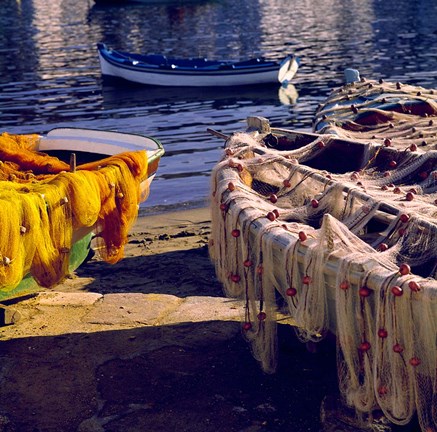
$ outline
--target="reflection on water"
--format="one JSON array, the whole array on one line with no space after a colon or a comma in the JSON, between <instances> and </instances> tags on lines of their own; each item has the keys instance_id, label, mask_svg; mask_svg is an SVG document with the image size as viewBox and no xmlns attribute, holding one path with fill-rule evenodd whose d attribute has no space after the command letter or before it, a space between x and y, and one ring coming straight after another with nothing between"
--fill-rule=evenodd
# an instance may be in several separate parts
<instances>
[{"instance_id":1,"label":"reflection on water","mask_svg":"<svg viewBox=\"0 0 437 432\"><path fill-rule=\"evenodd\" d=\"M332 88L341 84L344 67L358 67L363 76L404 81L429 87L437 87L437 2L433 0L280 0L209 0L184 2L178 1L147 5L99 6L92 0L3 0L0 12L0 118L2 129L11 132L44 132L55 126L70 125L143 133L159 138L167 150L146 207L161 205L183 205L188 202L202 203L208 193L210 171L220 156L222 142L205 131L209 126L226 134L244 128L244 119L251 114L268 117L275 126L310 129L314 110ZM289 53L296 53L301 59L301 66L293 82L294 86L285 89L277 86L223 89L160 89L101 80L96 44L101 41L121 50L148 53L154 52L174 56L203 56L213 59L230 58L240 60L256 56L280 58Z\"/></svg>"},{"instance_id":2,"label":"reflection on water","mask_svg":"<svg viewBox=\"0 0 437 432\"><path fill-rule=\"evenodd\" d=\"M275 84L260 86L215 87L201 89L193 87L165 87L139 86L122 80L105 78L102 85L103 106L106 111L111 110L120 111L121 115L130 115L134 110L137 116L152 106L166 105L171 106L175 109L190 109L193 104L212 107L218 110L223 109L230 105L254 103L258 100L262 100L266 103L274 104L278 102L279 92L289 93L291 100L295 99L297 91L293 84L281 90L280 86ZM284 104L291 103L284 98Z\"/></svg>"}]
</instances>

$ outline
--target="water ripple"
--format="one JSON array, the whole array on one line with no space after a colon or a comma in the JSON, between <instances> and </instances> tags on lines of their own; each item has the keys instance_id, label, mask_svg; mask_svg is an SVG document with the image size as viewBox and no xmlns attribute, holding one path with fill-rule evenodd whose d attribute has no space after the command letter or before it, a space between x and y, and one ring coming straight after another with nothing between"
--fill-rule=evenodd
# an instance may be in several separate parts
<instances>
[{"instance_id":1,"label":"water ripple","mask_svg":"<svg viewBox=\"0 0 437 432\"><path fill-rule=\"evenodd\" d=\"M212 127L226 134L243 129L246 116L258 115L269 118L273 125L310 130L314 111L333 88L342 83L342 71L347 67L358 67L364 76L404 81L428 87L437 87L437 3L433 0L348 0L240 0L193 1L186 4L98 6L91 0L29 0L21 1L5 0L0 11L0 120L2 129L12 133L45 132L56 126L79 126L148 134L161 139L167 151L146 205L151 208L204 202L208 194L210 172L221 154L223 142L207 133L206 128ZM213 59L258 57L281 58L289 52L301 56L301 67L288 93L276 86L223 89L170 89L130 85L101 79L95 44L102 41L125 51L153 52L176 56L203 56Z\"/></svg>"}]
</instances>

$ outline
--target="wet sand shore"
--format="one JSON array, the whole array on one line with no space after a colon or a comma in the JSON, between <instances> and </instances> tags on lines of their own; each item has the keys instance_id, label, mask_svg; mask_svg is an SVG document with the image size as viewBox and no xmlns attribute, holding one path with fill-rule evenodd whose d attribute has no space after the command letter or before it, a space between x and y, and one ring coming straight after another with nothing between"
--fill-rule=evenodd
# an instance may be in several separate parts
<instances>
[{"instance_id":1,"label":"wet sand shore","mask_svg":"<svg viewBox=\"0 0 437 432\"><path fill-rule=\"evenodd\" d=\"M272 375L263 373L241 334L239 321L242 315L242 304L225 298L208 255L207 245L210 232L210 218L208 208L140 218L131 231L125 259L112 267L95 256L55 289L10 305L22 315L18 323L1 328L0 373L0 432L39 432L58 431L102 432L129 431L257 432L278 431L321 431L320 406L324 397L337 391L334 347L327 343L320 346L317 353L311 353L295 338L292 326L280 326L280 361L277 373Z\"/></svg>"}]
</instances>

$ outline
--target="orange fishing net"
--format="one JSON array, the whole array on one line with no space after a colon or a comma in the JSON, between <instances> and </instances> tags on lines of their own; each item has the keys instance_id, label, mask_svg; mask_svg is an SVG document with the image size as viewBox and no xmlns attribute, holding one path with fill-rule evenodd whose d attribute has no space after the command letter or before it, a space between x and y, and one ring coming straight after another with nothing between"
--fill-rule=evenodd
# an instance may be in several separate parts
<instances>
[{"instance_id":1,"label":"orange fishing net","mask_svg":"<svg viewBox=\"0 0 437 432\"><path fill-rule=\"evenodd\" d=\"M32 151L38 138L34 135L24 136L15 136L4 133L0 137L0 221L2 232L0 239L0 289L7 290L15 288L29 271L40 286L49 287L59 283L68 272L69 258L72 244L92 229L96 232L102 259L114 264L122 258L129 230L136 218L140 199L140 182L147 178L148 160L146 151L124 153L91 163L78 166L76 172L68 172L69 165L54 157Z\"/></svg>"}]
</instances>

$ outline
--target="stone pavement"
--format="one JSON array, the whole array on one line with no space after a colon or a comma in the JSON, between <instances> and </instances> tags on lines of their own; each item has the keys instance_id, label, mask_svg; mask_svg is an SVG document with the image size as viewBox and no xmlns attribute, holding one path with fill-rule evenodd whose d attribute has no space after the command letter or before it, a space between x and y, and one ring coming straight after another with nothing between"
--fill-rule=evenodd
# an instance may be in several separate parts
<instances>
[{"instance_id":1,"label":"stone pavement","mask_svg":"<svg viewBox=\"0 0 437 432\"><path fill-rule=\"evenodd\" d=\"M21 316L16 324L2 329L1 340L23 337L31 337L35 335L35 329L38 328L38 336L51 336L69 333L90 333L111 330L124 330L149 326L162 326L196 322L223 321L240 321L244 304L237 300L220 297L194 296L183 298L167 294L152 294L132 293L102 294L87 292L43 292L8 307Z\"/></svg>"},{"instance_id":2,"label":"stone pavement","mask_svg":"<svg viewBox=\"0 0 437 432\"><path fill-rule=\"evenodd\" d=\"M17 323L2 328L0 340L2 344L0 374L2 389L0 396L0 431L64 431L75 430L83 432L103 431L106 423L115 424L117 419L152 409L153 402L128 400L127 405L121 396L116 403L123 407L108 408L108 401L101 397L101 378L106 362L137 363L139 358L162 349L181 352L199 344L203 345L206 334L210 345L221 344L235 337L239 332L239 322L242 303L225 298L211 297L194 297L180 298L172 295L127 293L114 294L45 292L9 306L21 316ZM131 377L124 382L117 383L127 392L139 390L128 390L135 377Z\"/></svg>"},{"instance_id":3,"label":"stone pavement","mask_svg":"<svg viewBox=\"0 0 437 432\"><path fill-rule=\"evenodd\" d=\"M327 388L335 386L335 371L332 364L332 356L319 358L307 352L299 342L287 346L283 355L287 363L274 375L265 375L252 356L249 347L242 338L239 323L242 312L242 303L222 297L189 296L184 298L165 294L118 293L114 294L46 292L11 305L21 316L19 322L0 329L0 432L146 432L165 431L224 432L319 431L319 407ZM290 332L291 326L280 326L286 331Z\"/></svg>"}]
</instances>

